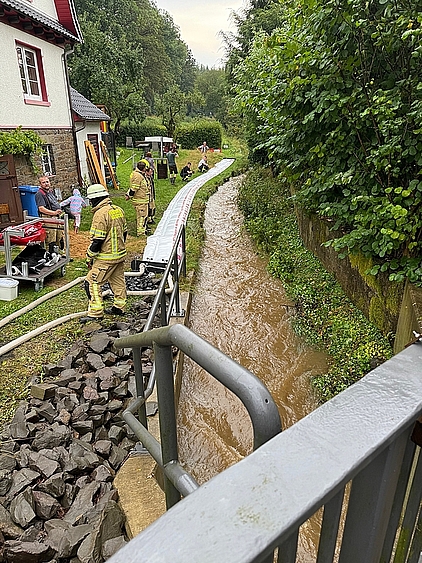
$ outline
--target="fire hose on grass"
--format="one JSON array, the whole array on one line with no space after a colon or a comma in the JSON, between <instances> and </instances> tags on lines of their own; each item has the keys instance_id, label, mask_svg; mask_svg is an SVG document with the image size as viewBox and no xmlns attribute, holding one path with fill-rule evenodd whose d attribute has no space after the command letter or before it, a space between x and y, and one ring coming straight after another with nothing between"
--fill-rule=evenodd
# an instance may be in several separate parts
<instances>
[{"instance_id":1,"label":"fire hose on grass","mask_svg":"<svg viewBox=\"0 0 422 563\"><path fill-rule=\"evenodd\" d=\"M79 277L74 280L63 286L37 299L28 305L17 311L7 316L0 321L0 328L19 317L35 308L39 305L51 298L56 296L80 283L84 281L85 277Z\"/></svg>"},{"instance_id":2,"label":"fire hose on grass","mask_svg":"<svg viewBox=\"0 0 422 563\"><path fill-rule=\"evenodd\" d=\"M29 332L1 347L0 348L0 357L22 344L37 336L68 321L82 317L88 314L86 310L81 312L73 313L61 317L55 320L49 322ZM41 297L30 304L15 312L9 315L0 321L0 328L19 317L28 312L47 300L58 295L67 290L84 281L86 277L79 277L64 286L53 291ZM156 295L157 290L144 290L140 291L127 291L128 296L143 296ZM168 281L169 286L165 293L170 293L173 289L173 280L169 276ZM139 276L140 272L125 272L125 277L132 277ZM111 293L109 289L102 294L105 296Z\"/></svg>"}]
</instances>

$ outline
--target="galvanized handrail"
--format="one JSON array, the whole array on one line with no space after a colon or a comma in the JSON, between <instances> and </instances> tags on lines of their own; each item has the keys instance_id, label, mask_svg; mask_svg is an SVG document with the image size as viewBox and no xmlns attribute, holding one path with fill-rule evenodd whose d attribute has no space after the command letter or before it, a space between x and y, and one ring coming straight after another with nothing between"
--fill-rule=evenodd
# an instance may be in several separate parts
<instances>
[{"instance_id":1,"label":"galvanized handrail","mask_svg":"<svg viewBox=\"0 0 422 563\"><path fill-rule=\"evenodd\" d=\"M278 550L278 563L297 562L299 527L323 507L318 553L311 560L320 563L418 563L422 544L422 458L419 447L409 437L422 411L422 343L416 343L375 369L361 380L283 432L277 435L241 461L222 472L175 506L133 539L110 559L110 563L131 563L137 561L152 561L164 563L258 563L272 558L273 551ZM159 332L156 347L162 347L164 341L179 342L179 334L178 330L170 340L164 332ZM155 330L149 334L136 335L148 339ZM347 484L351 484L349 495L345 493Z\"/></svg>"},{"instance_id":2,"label":"galvanized handrail","mask_svg":"<svg viewBox=\"0 0 422 563\"><path fill-rule=\"evenodd\" d=\"M159 286L146 323L143 330L144 332L150 329L160 306L161 306L161 326L168 326L171 316L183 316L184 314L181 308L180 297L180 278L186 275L186 255L185 226L182 225L176 237L166 266ZM170 295L169 305L166 302L166 295L165 290L167 282L170 276L173 276L173 289Z\"/></svg>"},{"instance_id":3,"label":"galvanized handrail","mask_svg":"<svg viewBox=\"0 0 422 563\"><path fill-rule=\"evenodd\" d=\"M186 243L185 226L182 224L176 237L167 263L162 274L162 277L153 302L147 319L143 329L144 332L151 328L158 311L160 309L161 326L167 326L172 316L183 317L185 312L181 309L180 290L180 278L186 275ZM141 354L140 348L133 349L133 357L137 398L135 402L130 405L128 415L137 411L139 419L143 425L147 428L146 401L153 391L155 384L155 363L153 366L146 388L144 388L144 383L142 371ZM170 278L172 282L172 290L167 304L166 287ZM155 267L160 269L165 264L156 264Z\"/></svg>"},{"instance_id":4,"label":"galvanized handrail","mask_svg":"<svg viewBox=\"0 0 422 563\"><path fill-rule=\"evenodd\" d=\"M162 468L168 479L165 483L166 501L168 508L180 500L180 492L185 495L186 491L182 492L174 482L174 476L167 470L176 468L179 473L176 422L172 347L175 346L198 364L235 394L245 406L250 416L254 434L254 450L281 431L281 424L278 409L265 385L253 374L184 326L177 324L118 339L114 342L117 348L132 348L137 358L141 347L154 346L155 368L159 376L157 380L157 393L160 412L160 427L162 458L154 452L159 449L153 442L153 437L146 436L146 425L141 419L139 424L133 414L134 407L125 411L123 417L146 446L154 446L150 452ZM181 470L190 488L194 482L192 477Z\"/></svg>"}]
</instances>

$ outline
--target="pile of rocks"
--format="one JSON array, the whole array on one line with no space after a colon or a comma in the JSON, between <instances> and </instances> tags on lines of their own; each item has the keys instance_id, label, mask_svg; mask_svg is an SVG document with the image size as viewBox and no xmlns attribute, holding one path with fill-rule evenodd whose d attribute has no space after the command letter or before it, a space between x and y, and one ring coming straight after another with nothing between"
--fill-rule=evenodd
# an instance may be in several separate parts
<instances>
[{"instance_id":1,"label":"pile of rocks","mask_svg":"<svg viewBox=\"0 0 422 563\"><path fill-rule=\"evenodd\" d=\"M31 398L19 406L11 423L4 428L0 438L0 547L0 562L19 563L59 562L64 563L102 563L126 543L123 515L117 501L117 492L112 485L115 474L138 440L122 420L121 415L128 402L136 393L131 349L116 349L113 344L116 339L139 331L149 312L148 303L141 302L134 306L137 313L131 322L115 322L107 329L95 324L88 325L86 339L76 342L66 357L58 364L45 366L42 383L35 377L31 387ZM152 368L151 349L142 353L143 373L147 377Z\"/></svg>"},{"instance_id":2,"label":"pile of rocks","mask_svg":"<svg viewBox=\"0 0 422 563\"><path fill-rule=\"evenodd\" d=\"M156 291L160 283L160 278L157 278L155 273L145 270L142 274L134 276L127 276L125 279L127 291Z\"/></svg>"}]
</instances>

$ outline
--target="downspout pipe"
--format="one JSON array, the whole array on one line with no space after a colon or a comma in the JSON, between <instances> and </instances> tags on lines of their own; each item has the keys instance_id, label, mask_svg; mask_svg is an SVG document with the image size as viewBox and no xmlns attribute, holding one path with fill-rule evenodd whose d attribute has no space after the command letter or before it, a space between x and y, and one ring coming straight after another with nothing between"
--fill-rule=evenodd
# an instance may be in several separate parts
<instances>
[{"instance_id":1,"label":"downspout pipe","mask_svg":"<svg viewBox=\"0 0 422 563\"><path fill-rule=\"evenodd\" d=\"M83 180L81 172L80 159L77 140L75 123L74 123L72 106L71 99L70 86L70 82L68 68L67 59L69 55L73 54L74 50L74 45L73 47L64 50L63 57L63 62L65 74L67 90L70 115L71 124L75 155L77 167L77 173L79 186L83 186Z\"/></svg>"}]
</instances>

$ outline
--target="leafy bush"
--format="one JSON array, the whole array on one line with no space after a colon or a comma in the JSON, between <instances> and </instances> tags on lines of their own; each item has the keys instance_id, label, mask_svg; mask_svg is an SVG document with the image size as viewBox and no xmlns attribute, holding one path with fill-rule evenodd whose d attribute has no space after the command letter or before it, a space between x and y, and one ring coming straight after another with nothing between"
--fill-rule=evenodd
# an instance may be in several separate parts
<instances>
[{"instance_id":1,"label":"leafy bush","mask_svg":"<svg viewBox=\"0 0 422 563\"><path fill-rule=\"evenodd\" d=\"M258 246L269 258L268 268L271 274L281 279L287 294L296 303L296 314L293 321L296 331L315 347L325 349L333 359L328 372L314 378L313 383L320 399L325 401L358 380L374 367L392 356L392 351L389 342L348 299L332 275L325 270L316 257L303 246L298 229L291 196L286 182L273 179L269 173L255 171L248 174L239 191L239 205L245 217L246 228Z\"/></svg>"},{"instance_id":2,"label":"leafy bush","mask_svg":"<svg viewBox=\"0 0 422 563\"><path fill-rule=\"evenodd\" d=\"M0 155L13 154L18 155L16 154L30 155L40 153L43 142L40 136L32 130L28 131L24 131L19 127L11 132L0 132Z\"/></svg>"},{"instance_id":3,"label":"leafy bush","mask_svg":"<svg viewBox=\"0 0 422 563\"><path fill-rule=\"evenodd\" d=\"M249 141L256 156L261 158L263 152L295 190L298 204L331 220L333 228L343 233L329 243L342 255L360 253L373 258L376 264L370 272L375 275L379 270L390 272L390 280L402 281L406 278L422 285L422 91L420 79L422 73L421 18L420 3L416 0L405 1L318 0L314 2L284 3L284 23L270 36L259 35L249 56L237 67L237 110L245 116Z\"/></svg>"},{"instance_id":4,"label":"leafy bush","mask_svg":"<svg viewBox=\"0 0 422 563\"><path fill-rule=\"evenodd\" d=\"M121 124L119 133L117 136L116 144L120 146L126 146L126 137L132 137L133 141L143 141L146 136L167 136L166 129L157 118L146 118L141 124L133 121L125 121Z\"/></svg>"},{"instance_id":5,"label":"leafy bush","mask_svg":"<svg viewBox=\"0 0 422 563\"><path fill-rule=\"evenodd\" d=\"M210 148L221 148L222 144L222 138L223 132L221 124L217 121L209 119L198 119L182 123L178 128L176 134L177 143L186 149L191 150L195 149L205 141Z\"/></svg>"}]
</instances>

